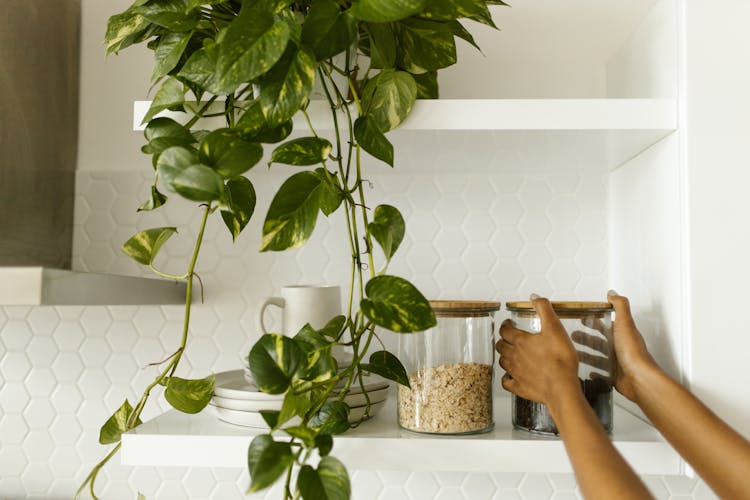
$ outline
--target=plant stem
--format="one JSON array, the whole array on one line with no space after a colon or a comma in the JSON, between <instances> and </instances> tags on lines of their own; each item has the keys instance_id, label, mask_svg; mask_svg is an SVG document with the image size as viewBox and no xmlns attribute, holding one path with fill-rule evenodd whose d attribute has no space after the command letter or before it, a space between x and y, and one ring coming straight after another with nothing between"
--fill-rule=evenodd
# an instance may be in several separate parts
<instances>
[{"instance_id":1,"label":"plant stem","mask_svg":"<svg viewBox=\"0 0 750 500\"><path fill-rule=\"evenodd\" d=\"M192 298L194 272L201 246L208 217L213 210L210 204L205 206L200 227L187 273L185 311L182 336L180 345L165 368L144 390L138 403L129 417L125 428L130 431L138 425L140 416L150 395L151 390L165 379L168 372L171 377L178 365L187 344ZM88 483L91 495L95 500L94 487L99 470L114 456L121 446L121 441L109 452L105 458L94 467L79 489L76 499Z\"/></svg>"}]
</instances>

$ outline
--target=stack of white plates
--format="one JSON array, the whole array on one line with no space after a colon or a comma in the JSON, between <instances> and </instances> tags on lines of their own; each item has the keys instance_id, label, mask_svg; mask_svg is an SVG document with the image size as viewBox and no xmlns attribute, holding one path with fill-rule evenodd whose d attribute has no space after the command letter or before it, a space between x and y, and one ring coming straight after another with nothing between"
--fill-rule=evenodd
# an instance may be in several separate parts
<instances>
[{"instance_id":1,"label":"stack of white plates","mask_svg":"<svg viewBox=\"0 0 750 500\"><path fill-rule=\"evenodd\" d=\"M284 399L284 395L272 395L261 392L255 385L245 377L244 369L216 373L214 394L209 405L220 420L237 425L261 429L269 428L260 414L260 410L280 410ZM373 416L383 407L388 391L389 384L382 379L374 377L366 377L364 387L371 402L369 416ZM350 407L350 422L357 422L363 418L366 408L366 399L359 384L354 384L344 400Z\"/></svg>"}]
</instances>

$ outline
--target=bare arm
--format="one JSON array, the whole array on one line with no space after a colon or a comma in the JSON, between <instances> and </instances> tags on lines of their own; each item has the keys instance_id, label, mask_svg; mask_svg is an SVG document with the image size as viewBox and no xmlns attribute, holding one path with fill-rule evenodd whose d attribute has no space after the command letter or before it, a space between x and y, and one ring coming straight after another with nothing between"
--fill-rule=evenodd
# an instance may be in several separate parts
<instances>
[{"instance_id":1,"label":"bare arm","mask_svg":"<svg viewBox=\"0 0 750 500\"><path fill-rule=\"evenodd\" d=\"M548 407L563 440L582 492L586 498L629 499L652 498L646 487L613 446L593 410L583 396L577 376L578 356L572 343L547 299L532 296L532 302L541 319L542 327L541 332L534 335L516 328L511 321L504 322L500 330L501 340L495 345L500 354L500 366L506 370L502 383L504 388L524 398L545 403Z\"/></svg>"},{"instance_id":2,"label":"bare arm","mask_svg":"<svg viewBox=\"0 0 750 500\"><path fill-rule=\"evenodd\" d=\"M645 344L632 319L628 299L610 291L608 298L615 308L616 318L613 335L618 368L615 380L616 388L640 407L655 426L678 452L712 488L716 494L723 498L740 499L750 498L750 442L732 429L687 390L661 370L646 349Z\"/></svg>"}]
</instances>

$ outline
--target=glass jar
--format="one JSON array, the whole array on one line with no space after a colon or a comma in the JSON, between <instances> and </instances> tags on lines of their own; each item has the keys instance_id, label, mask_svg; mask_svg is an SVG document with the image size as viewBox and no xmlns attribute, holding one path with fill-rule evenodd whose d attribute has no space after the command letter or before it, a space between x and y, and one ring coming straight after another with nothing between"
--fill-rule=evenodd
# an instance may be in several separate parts
<instances>
[{"instance_id":1,"label":"glass jar","mask_svg":"<svg viewBox=\"0 0 750 500\"><path fill-rule=\"evenodd\" d=\"M490 431L494 425L492 405L492 379L494 355L494 314L500 307L500 302L441 300L429 301L437 318L437 326L422 332L399 335L399 358L405 366L411 387L398 386L398 421L402 428L423 433L444 434L469 434Z\"/></svg>"},{"instance_id":2,"label":"glass jar","mask_svg":"<svg viewBox=\"0 0 750 500\"><path fill-rule=\"evenodd\" d=\"M553 302L551 304L579 354L578 378L583 392L607 432L611 432L613 427L612 408L612 380L614 359L612 348L612 306L605 302ZM513 395L512 410L512 422L515 427L536 433L549 434L558 434L557 428L545 404L532 401ZM508 302L506 306L517 328L537 334L541 328L540 320L530 302Z\"/></svg>"}]
</instances>

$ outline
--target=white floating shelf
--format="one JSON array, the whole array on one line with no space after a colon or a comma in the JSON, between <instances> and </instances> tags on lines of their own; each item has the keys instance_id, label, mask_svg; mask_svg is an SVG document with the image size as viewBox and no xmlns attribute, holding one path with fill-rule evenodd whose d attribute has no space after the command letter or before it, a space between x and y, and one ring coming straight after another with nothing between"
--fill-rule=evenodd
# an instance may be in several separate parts
<instances>
[{"instance_id":1,"label":"white floating shelf","mask_svg":"<svg viewBox=\"0 0 750 500\"><path fill-rule=\"evenodd\" d=\"M0 271L0 305L127 305L180 304L185 302L185 284L168 280L93 273L38 267L2 267Z\"/></svg>"},{"instance_id":2,"label":"white floating shelf","mask_svg":"<svg viewBox=\"0 0 750 500\"><path fill-rule=\"evenodd\" d=\"M562 165L587 166L612 169L629 160L677 129L677 102L673 99L602 99L445 99L417 101L410 115L398 129L392 131L387 135L397 137L411 132L428 131L440 134L436 141L451 143L451 134L458 133L488 134L485 139L497 149L515 149L534 153L540 151L549 153L541 163L549 163L549 157L555 158L555 164ZM311 101L307 111L317 131L333 130L333 121L326 101ZM141 122L150 105L150 101L135 101L133 130L143 130ZM225 126L223 117L214 117L200 121L198 126L209 128ZM303 115L299 114L294 117L295 130L304 130L308 127ZM159 116L169 116L179 121L187 121L186 113L164 112ZM424 166L415 165L416 170L430 169L430 165ZM459 140L456 147L462 147ZM222 109L217 105L215 111Z\"/></svg>"},{"instance_id":3,"label":"white floating shelf","mask_svg":"<svg viewBox=\"0 0 750 500\"><path fill-rule=\"evenodd\" d=\"M399 428L396 422L395 394L391 394L381 412L355 429L335 438L333 453L351 469L465 471L508 471L570 473L572 469L562 441L557 438L540 436L514 429L510 423L511 397L505 396L495 397L495 429L489 433L465 436L438 436L414 433ZM171 410L122 436L121 463L128 465L246 468L247 449L252 438L261 431L221 422L209 408L198 414L190 415ZM611 437L616 447L639 474L673 475L682 473L682 460L652 426L616 405L614 415L614 432Z\"/></svg>"}]
</instances>

